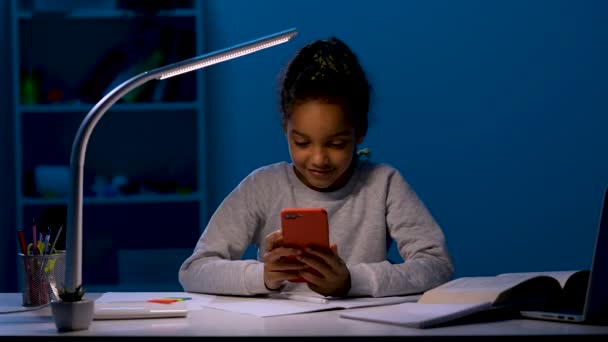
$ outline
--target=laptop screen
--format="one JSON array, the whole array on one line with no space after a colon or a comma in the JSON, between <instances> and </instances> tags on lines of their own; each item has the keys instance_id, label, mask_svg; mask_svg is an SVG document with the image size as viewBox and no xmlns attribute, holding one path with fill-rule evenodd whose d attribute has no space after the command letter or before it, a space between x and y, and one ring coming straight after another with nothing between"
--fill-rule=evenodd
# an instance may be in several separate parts
<instances>
[{"instance_id":1,"label":"laptop screen","mask_svg":"<svg viewBox=\"0 0 608 342\"><path fill-rule=\"evenodd\" d=\"M584 314L586 319L597 319L602 320L606 318L608 310L608 186L604 192L599 227L597 234L596 241L591 268L591 272L587 291L587 295L585 303L585 310Z\"/></svg>"}]
</instances>

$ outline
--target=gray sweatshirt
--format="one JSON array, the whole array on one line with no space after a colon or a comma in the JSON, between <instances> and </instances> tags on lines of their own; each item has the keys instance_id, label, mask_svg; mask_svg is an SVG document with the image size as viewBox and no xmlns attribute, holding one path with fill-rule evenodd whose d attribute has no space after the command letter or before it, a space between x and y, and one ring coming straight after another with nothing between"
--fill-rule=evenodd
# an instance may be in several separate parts
<instances>
[{"instance_id":1,"label":"gray sweatshirt","mask_svg":"<svg viewBox=\"0 0 608 342\"><path fill-rule=\"evenodd\" d=\"M330 243L337 245L337 252L347 265L351 276L351 288L347 296L370 296L377 297L419 293L450 280L453 274L453 265L446 246L443 232L419 198L397 170L389 165L358 160L352 177L345 186L335 192L320 192L309 188L298 179L291 163L282 162L262 167L249 174L223 201L212 216L195 247L192 255L185 260L179 271L179 280L185 291L215 294L236 295L257 295L271 292L264 285L262 254L264 250L264 239L266 235L280 228L280 210L287 207L321 207L327 210L330 230ZM393 264L387 260L387 252L393 239L404 262ZM258 248L257 260L240 260L241 256L251 243Z\"/></svg>"}]
</instances>

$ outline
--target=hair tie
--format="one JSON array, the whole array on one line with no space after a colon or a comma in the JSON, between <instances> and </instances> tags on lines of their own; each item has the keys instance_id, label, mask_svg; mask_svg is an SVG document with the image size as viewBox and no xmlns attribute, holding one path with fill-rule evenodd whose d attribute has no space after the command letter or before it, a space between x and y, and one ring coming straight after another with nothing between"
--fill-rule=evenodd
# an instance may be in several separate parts
<instances>
[{"instance_id":1,"label":"hair tie","mask_svg":"<svg viewBox=\"0 0 608 342\"><path fill-rule=\"evenodd\" d=\"M369 160L371 157L371 150L368 148L363 148L357 152L357 156L360 158L364 158L367 160Z\"/></svg>"}]
</instances>

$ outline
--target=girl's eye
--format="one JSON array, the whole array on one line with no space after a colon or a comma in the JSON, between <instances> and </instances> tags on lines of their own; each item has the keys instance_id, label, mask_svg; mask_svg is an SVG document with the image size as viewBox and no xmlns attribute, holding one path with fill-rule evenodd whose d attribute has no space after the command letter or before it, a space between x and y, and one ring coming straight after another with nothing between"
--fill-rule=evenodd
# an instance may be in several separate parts
<instances>
[{"instance_id":1,"label":"girl's eye","mask_svg":"<svg viewBox=\"0 0 608 342\"><path fill-rule=\"evenodd\" d=\"M302 147L307 145L310 143L306 142L294 141L294 143L297 147L298 146Z\"/></svg>"},{"instance_id":2,"label":"girl's eye","mask_svg":"<svg viewBox=\"0 0 608 342\"><path fill-rule=\"evenodd\" d=\"M330 143L329 146L333 148L341 149L345 147L346 145L346 143L344 142L333 142L335 143Z\"/></svg>"}]
</instances>

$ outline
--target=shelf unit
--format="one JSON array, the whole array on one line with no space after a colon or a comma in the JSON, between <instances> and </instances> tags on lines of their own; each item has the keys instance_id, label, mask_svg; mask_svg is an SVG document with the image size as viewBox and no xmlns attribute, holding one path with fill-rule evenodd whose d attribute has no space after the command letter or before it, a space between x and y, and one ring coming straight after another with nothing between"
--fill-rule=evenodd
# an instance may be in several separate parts
<instances>
[{"instance_id":1,"label":"shelf unit","mask_svg":"<svg viewBox=\"0 0 608 342\"><path fill-rule=\"evenodd\" d=\"M47 2L11 0L13 81L14 91L15 180L16 223L31 241L30 226L33 218L44 232L50 226L54 234L65 222L67 197L60 193L40 193L39 180L57 184L61 178L36 177L41 165L51 165L69 169L69 155L78 126L95 103L114 86L141 72L203 54L203 8L200 0L175 1L175 8L154 10L125 7L145 2L106 1L108 8L91 8L89 2L71 2L83 8L34 8ZM121 250L142 251L147 256L156 255L169 260L174 250L191 250L207 220L206 205L203 80L201 70L168 80L152 82L134 90L113 106L97 125L88 144L85 165L85 177L83 225L83 282L90 288L120 290L119 268L118 255ZM177 286L177 265L180 255L165 274L165 286ZM122 179L122 186L105 186L110 192L93 187L95 180ZM151 288L151 290L173 290L177 288ZM64 6L48 2L47 6ZM137 267L134 261L129 267Z\"/></svg>"}]
</instances>

